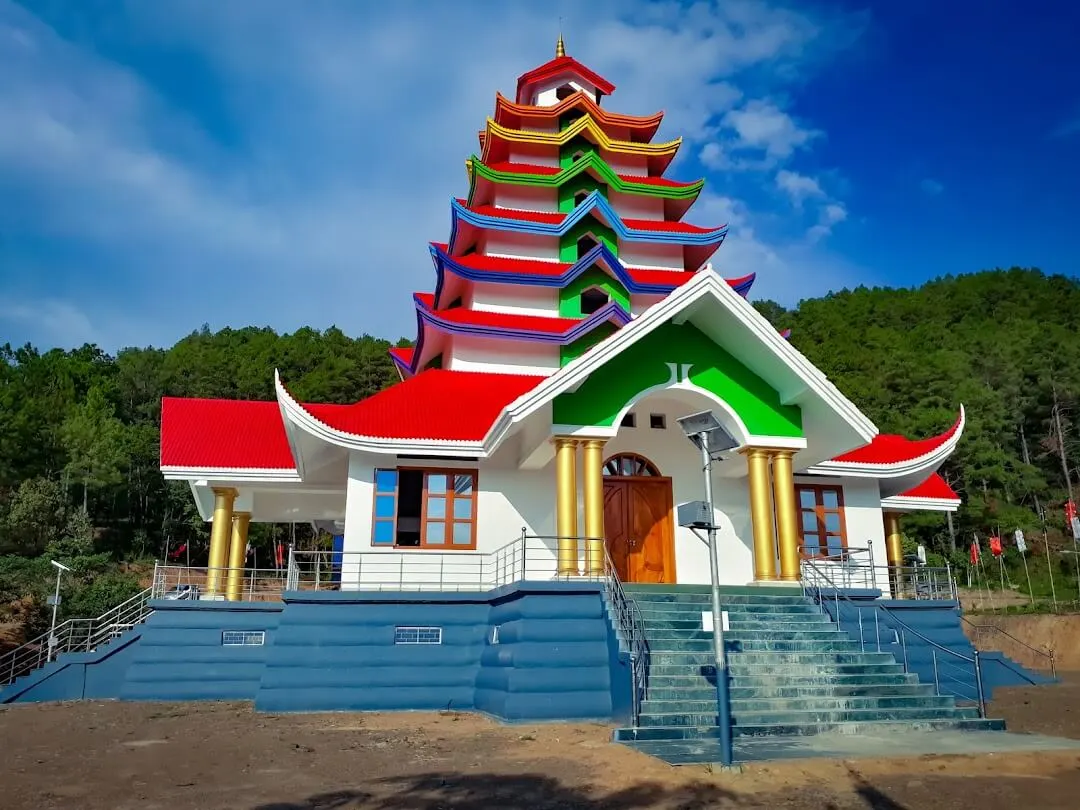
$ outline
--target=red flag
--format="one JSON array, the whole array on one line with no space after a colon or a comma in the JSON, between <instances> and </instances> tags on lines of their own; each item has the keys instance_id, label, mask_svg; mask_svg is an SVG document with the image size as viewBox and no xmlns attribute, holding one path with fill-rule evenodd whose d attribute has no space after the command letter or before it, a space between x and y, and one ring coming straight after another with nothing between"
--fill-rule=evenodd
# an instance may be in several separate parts
<instances>
[{"instance_id":1,"label":"red flag","mask_svg":"<svg viewBox=\"0 0 1080 810\"><path fill-rule=\"evenodd\" d=\"M1071 525L1072 521L1077 515L1077 511L1074 503L1071 499L1066 502L1064 509L1065 510L1066 524Z\"/></svg>"},{"instance_id":2,"label":"red flag","mask_svg":"<svg viewBox=\"0 0 1080 810\"><path fill-rule=\"evenodd\" d=\"M990 539L990 552L996 557L1000 557L1003 552L1002 543L1000 537L996 536L992 536Z\"/></svg>"},{"instance_id":3,"label":"red flag","mask_svg":"<svg viewBox=\"0 0 1080 810\"><path fill-rule=\"evenodd\" d=\"M970 556L970 560L972 565L978 565L979 561L979 545L977 540L973 540L971 545Z\"/></svg>"},{"instance_id":4,"label":"red flag","mask_svg":"<svg viewBox=\"0 0 1080 810\"><path fill-rule=\"evenodd\" d=\"M186 542L178 547L175 551L172 552L168 555L173 559L178 559L186 550L187 546Z\"/></svg>"}]
</instances>

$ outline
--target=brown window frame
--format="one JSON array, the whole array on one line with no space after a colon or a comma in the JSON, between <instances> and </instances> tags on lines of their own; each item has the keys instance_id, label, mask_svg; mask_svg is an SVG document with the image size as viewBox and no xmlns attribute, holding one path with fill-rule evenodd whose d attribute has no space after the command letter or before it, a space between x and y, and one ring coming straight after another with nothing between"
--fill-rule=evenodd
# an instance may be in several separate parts
<instances>
[{"instance_id":1,"label":"brown window frame","mask_svg":"<svg viewBox=\"0 0 1080 810\"><path fill-rule=\"evenodd\" d=\"M395 511L393 519L394 544L375 542L375 527L377 522L386 522L388 518L379 518L376 514L378 492L373 487L372 508L372 526L370 544L374 548L409 550L475 551L477 543L477 518L478 470L474 468L448 468L400 466L375 468L373 475L373 482L381 471L394 472L397 476L393 493ZM421 509L419 533L420 543L415 546L398 545L397 540L398 509L400 496L400 474L404 471L420 472L424 475L421 493ZM444 517L429 522L444 524L444 542L440 544L427 543L428 507L430 498L440 498L445 500ZM453 543L453 527L457 524L469 524L471 528L469 545ZM446 475L448 479L446 491L440 494L430 494L428 487L430 475ZM458 495L454 485L454 476L469 475L472 479L470 495ZM470 519L454 518L454 505L459 500L470 500Z\"/></svg>"},{"instance_id":2,"label":"brown window frame","mask_svg":"<svg viewBox=\"0 0 1080 810\"><path fill-rule=\"evenodd\" d=\"M848 544L843 489L842 485L795 483L795 493L800 557L806 559L846 559ZM814 554L807 553L805 538L804 514L809 512L814 513L817 521L817 532L811 532L819 537L818 553ZM837 514L839 518L839 533L827 531L827 514ZM823 495L827 492L835 494L837 499L837 506L833 508L825 508ZM831 536L840 538L840 552L830 554L828 540ZM802 506L802 496L804 492L813 492L815 505L811 508Z\"/></svg>"}]
</instances>

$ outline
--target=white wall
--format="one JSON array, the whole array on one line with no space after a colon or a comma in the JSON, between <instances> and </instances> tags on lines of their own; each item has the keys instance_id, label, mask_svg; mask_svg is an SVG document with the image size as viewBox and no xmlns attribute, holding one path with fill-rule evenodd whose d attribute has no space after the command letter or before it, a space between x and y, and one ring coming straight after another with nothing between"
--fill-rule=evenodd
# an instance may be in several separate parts
<instances>
[{"instance_id":1,"label":"white wall","mask_svg":"<svg viewBox=\"0 0 1080 810\"><path fill-rule=\"evenodd\" d=\"M550 213L558 213L558 192L553 188L508 185L504 184L498 187L495 196L494 206L501 208Z\"/></svg>"},{"instance_id":2,"label":"white wall","mask_svg":"<svg viewBox=\"0 0 1080 810\"><path fill-rule=\"evenodd\" d=\"M664 221L664 200L659 198L610 191L609 200L616 211L622 219L636 219L658 221Z\"/></svg>"},{"instance_id":3,"label":"white wall","mask_svg":"<svg viewBox=\"0 0 1080 810\"><path fill-rule=\"evenodd\" d=\"M478 240L477 251L488 255L557 261L559 256L559 238L554 236L517 233L502 231L488 231Z\"/></svg>"},{"instance_id":4,"label":"white wall","mask_svg":"<svg viewBox=\"0 0 1080 810\"><path fill-rule=\"evenodd\" d=\"M553 106L560 102L557 97L557 89L564 85L569 85L576 90L585 92L595 100L596 87L580 79L568 80L564 77L537 84L533 90L533 99L531 103L537 106Z\"/></svg>"},{"instance_id":5,"label":"white wall","mask_svg":"<svg viewBox=\"0 0 1080 810\"><path fill-rule=\"evenodd\" d=\"M620 240L620 257L624 264L637 267L679 270L694 269L685 267L684 250L682 245L650 243Z\"/></svg>"},{"instance_id":6,"label":"white wall","mask_svg":"<svg viewBox=\"0 0 1080 810\"><path fill-rule=\"evenodd\" d=\"M465 336L455 336L444 367L451 370L502 373L549 375L560 367L559 347L552 344L544 344L525 341L495 340L488 338Z\"/></svg>"},{"instance_id":7,"label":"white wall","mask_svg":"<svg viewBox=\"0 0 1080 810\"><path fill-rule=\"evenodd\" d=\"M557 316L559 305L559 292L558 288L484 282L473 282L472 287L471 302L473 310L482 311L511 313L523 315Z\"/></svg>"},{"instance_id":8,"label":"white wall","mask_svg":"<svg viewBox=\"0 0 1080 810\"><path fill-rule=\"evenodd\" d=\"M550 145L538 145L518 143L512 143L509 148L508 157L508 162L512 163L527 164L550 167L560 167L559 150Z\"/></svg>"},{"instance_id":9,"label":"white wall","mask_svg":"<svg viewBox=\"0 0 1080 810\"><path fill-rule=\"evenodd\" d=\"M604 152L603 156L605 160L617 174L633 176L648 176L648 158L644 156L619 153Z\"/></svg>"}]
</instances>

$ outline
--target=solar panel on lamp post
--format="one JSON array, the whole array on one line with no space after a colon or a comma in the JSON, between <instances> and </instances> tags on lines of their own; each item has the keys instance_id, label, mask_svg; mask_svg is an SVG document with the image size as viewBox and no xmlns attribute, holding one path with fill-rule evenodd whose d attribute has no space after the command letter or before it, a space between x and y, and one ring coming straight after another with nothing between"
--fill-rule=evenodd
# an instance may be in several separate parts
<instances>
[{"instance_id":1,"label":"solar panel on lamp post","mask_svg":"<svg viewBox=\"0 0 1080 810\"><path fill-rule=\"evenodd\" d=\"M718 717L721 764L729 767L733 762L728 678L722 621L718 575L718 552L712 486L712 463L723 452L737 447L738 443L724 427L712 411L703 411L683 417L677 420L688 439L699 449L703 466L705 494L705 510L710 564L713 644L718 710Z\"/></svg>"}]
</instances>

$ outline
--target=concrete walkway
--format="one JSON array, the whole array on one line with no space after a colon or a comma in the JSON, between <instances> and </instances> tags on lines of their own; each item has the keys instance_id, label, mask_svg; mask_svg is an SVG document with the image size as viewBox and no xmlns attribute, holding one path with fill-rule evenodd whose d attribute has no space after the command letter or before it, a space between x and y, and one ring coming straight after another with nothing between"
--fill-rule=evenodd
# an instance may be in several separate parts
<instances>
[{"instance_id":1,"label":"concrete walkway","mask_svg":"<svg viewBox=\"0 0 1080 810\"><path fill-rule=\"evenodd\" d=\"M738 739L735 743L734 756L737 764L786 759L825 758L842 759L903 757L928 755L969 755L973 754L1060 750L1080 750L1080 740L1004 732L936 730L932 731L891 731L879 735L863 733L855 734L826 733L803 736L776 736ZM630 747L673 764L701 764L708 761L719 762L719 749L716 739L674 741L636 742Z\"/></svg>"}]
</instances>

